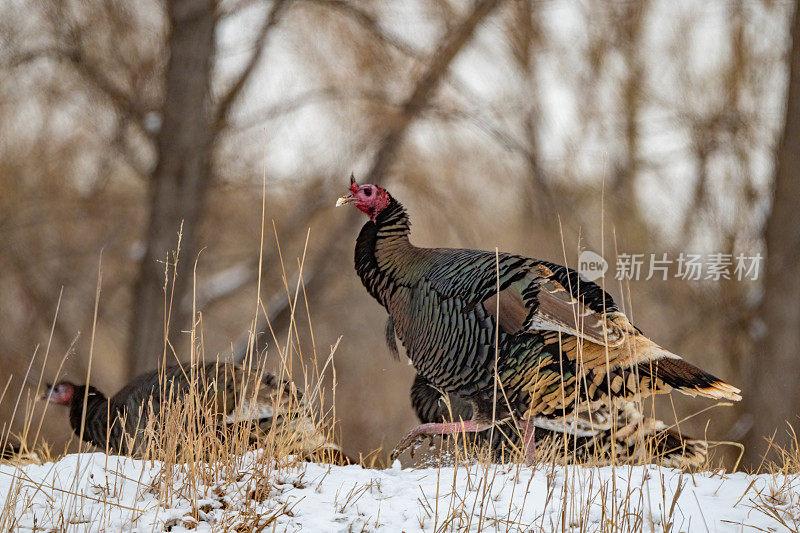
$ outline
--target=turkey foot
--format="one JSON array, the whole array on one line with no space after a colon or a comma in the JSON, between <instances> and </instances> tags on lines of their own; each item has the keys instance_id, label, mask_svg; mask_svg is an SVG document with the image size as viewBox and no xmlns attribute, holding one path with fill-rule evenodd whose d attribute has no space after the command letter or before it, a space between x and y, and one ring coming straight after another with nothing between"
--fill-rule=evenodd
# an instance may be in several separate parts
<instances>
[{"instance_id":1,"label":"turkey foot","mask_svg":"<svg viewBox=\"0 0 800 533\"><path fill-rule=\"evenodd\" d=\"M449 435L469 432L473 433L482 431L491 427L491 424L485 423L479 423L473 420L463 422L429 423L419 425L406 435L397 445L390 455L390 459L393 461L404 451L426 436L445 435ZM531 432L533 427L531 423Z\"/></svg>"}]
</instances>

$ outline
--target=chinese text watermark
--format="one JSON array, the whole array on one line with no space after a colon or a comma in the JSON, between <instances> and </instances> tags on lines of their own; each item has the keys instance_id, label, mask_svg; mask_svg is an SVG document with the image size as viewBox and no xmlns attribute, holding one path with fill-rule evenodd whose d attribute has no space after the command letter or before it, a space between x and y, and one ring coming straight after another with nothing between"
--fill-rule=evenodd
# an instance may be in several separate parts
<instances>
[{"instance_id":1,"label":"chinese text watermark","mask_svg":"<svg viewBox=\"0 0 800 533\"><path fill-rule=\"evenodd\" d=\"M665 280L672 278L693 281L718 281L722 280L753 281L757 280L762 268L763 257L760 253L752 254L741 253L737 254L722 253L697 254L680 252L676 257L665 253L635 254L621 253L616 258L614 280L647 280L656 279ZM593 281L601 277L607 272L609 265L601 255L585 249L580 255L578 262L578 271L586 280Z\"/></svg>"}]
</instances>

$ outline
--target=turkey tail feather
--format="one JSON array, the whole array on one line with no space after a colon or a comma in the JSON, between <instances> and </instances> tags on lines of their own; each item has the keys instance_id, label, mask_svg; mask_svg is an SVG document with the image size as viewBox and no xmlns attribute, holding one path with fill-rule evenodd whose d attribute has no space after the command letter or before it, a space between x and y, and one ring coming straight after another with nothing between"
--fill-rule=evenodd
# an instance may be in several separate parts
<instances>
[{"instance_id":1,"label":"turkey tail feather","mask_svg":"<svg viewBox=\"0 0 800 533\"><path fill-rule=\"evenodd\" d=\"M729 384L670 353L665 351L670 356L639 364L638 369L644 374L660 380L683 393L692 396L702 396L714 399L725 399L733 401L741 400L740 389Z\"/></svg>"}]
</instances>

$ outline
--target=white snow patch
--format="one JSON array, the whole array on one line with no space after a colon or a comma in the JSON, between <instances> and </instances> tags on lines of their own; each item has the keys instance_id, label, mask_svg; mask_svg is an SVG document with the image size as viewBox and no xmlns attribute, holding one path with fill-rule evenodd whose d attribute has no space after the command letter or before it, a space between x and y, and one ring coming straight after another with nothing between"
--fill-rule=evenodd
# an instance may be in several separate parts
<instances>
[{"instance_id":1,"label":"white snow patch","mask_svg":"<svg viewBox=\"0 0 800 533\"><path fill-rule=\"evenodd\" d=\"M89 531L222 531L254 520L271 521L267 530L290 531L432 531L436 529L478 531L599 531L781 531L797 527L800 514L800 483L796 476L707 473L692 475L655 466L589 468L554 466L481 465L403 470L398 462L384 470L302 463L277 467L274 461L259 461L255 454L244 458L235 474L225 477L221 470L197 483L187 483L189 469L172 469L171 480L176 492L170 501L159 501L158 476L168 472L161 463L97 454L71 454L54 463L21 467L0 465L0 497L3 501L5 525L16 531L52 530ZM252 498L253 490L265 490L266 498ZM257 473L270 470L266 477Z\"/></svg>"}]
</instances>

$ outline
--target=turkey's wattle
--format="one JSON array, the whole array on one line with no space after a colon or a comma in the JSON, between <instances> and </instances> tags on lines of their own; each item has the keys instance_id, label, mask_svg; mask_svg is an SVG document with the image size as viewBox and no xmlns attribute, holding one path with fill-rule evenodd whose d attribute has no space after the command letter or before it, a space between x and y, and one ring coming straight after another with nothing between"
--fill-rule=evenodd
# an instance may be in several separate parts
<instances>
[{"instance_id":1,"label":"turkey's wattle","mask_svg":"<svg viewBox=\"0 0 800 533\"><path fill-rule=\"evenodd\" d=\"M410 222L404 206L378 185L358 185L351 176L350 191L338 200L336 205L353 204L369 217L358 236L355 249L355 268L368 292L389 312L388 330L399 338L419 375L430 385L468 403L473 417L464 422L431 421L416 428L395 449L401 451L422 435L488 430L494 423L513 418L520 423L527 458L532 459L535 427L564 423L568 419L607 410L613 412L642 397L677 390L685 394L739 401L739 390L687 362L648 339L621 312L609 294L595 284L580 278L576 271L557 264L516 255L475 250L417 247L409 242Z\"/></svg>"}]
</instances>

